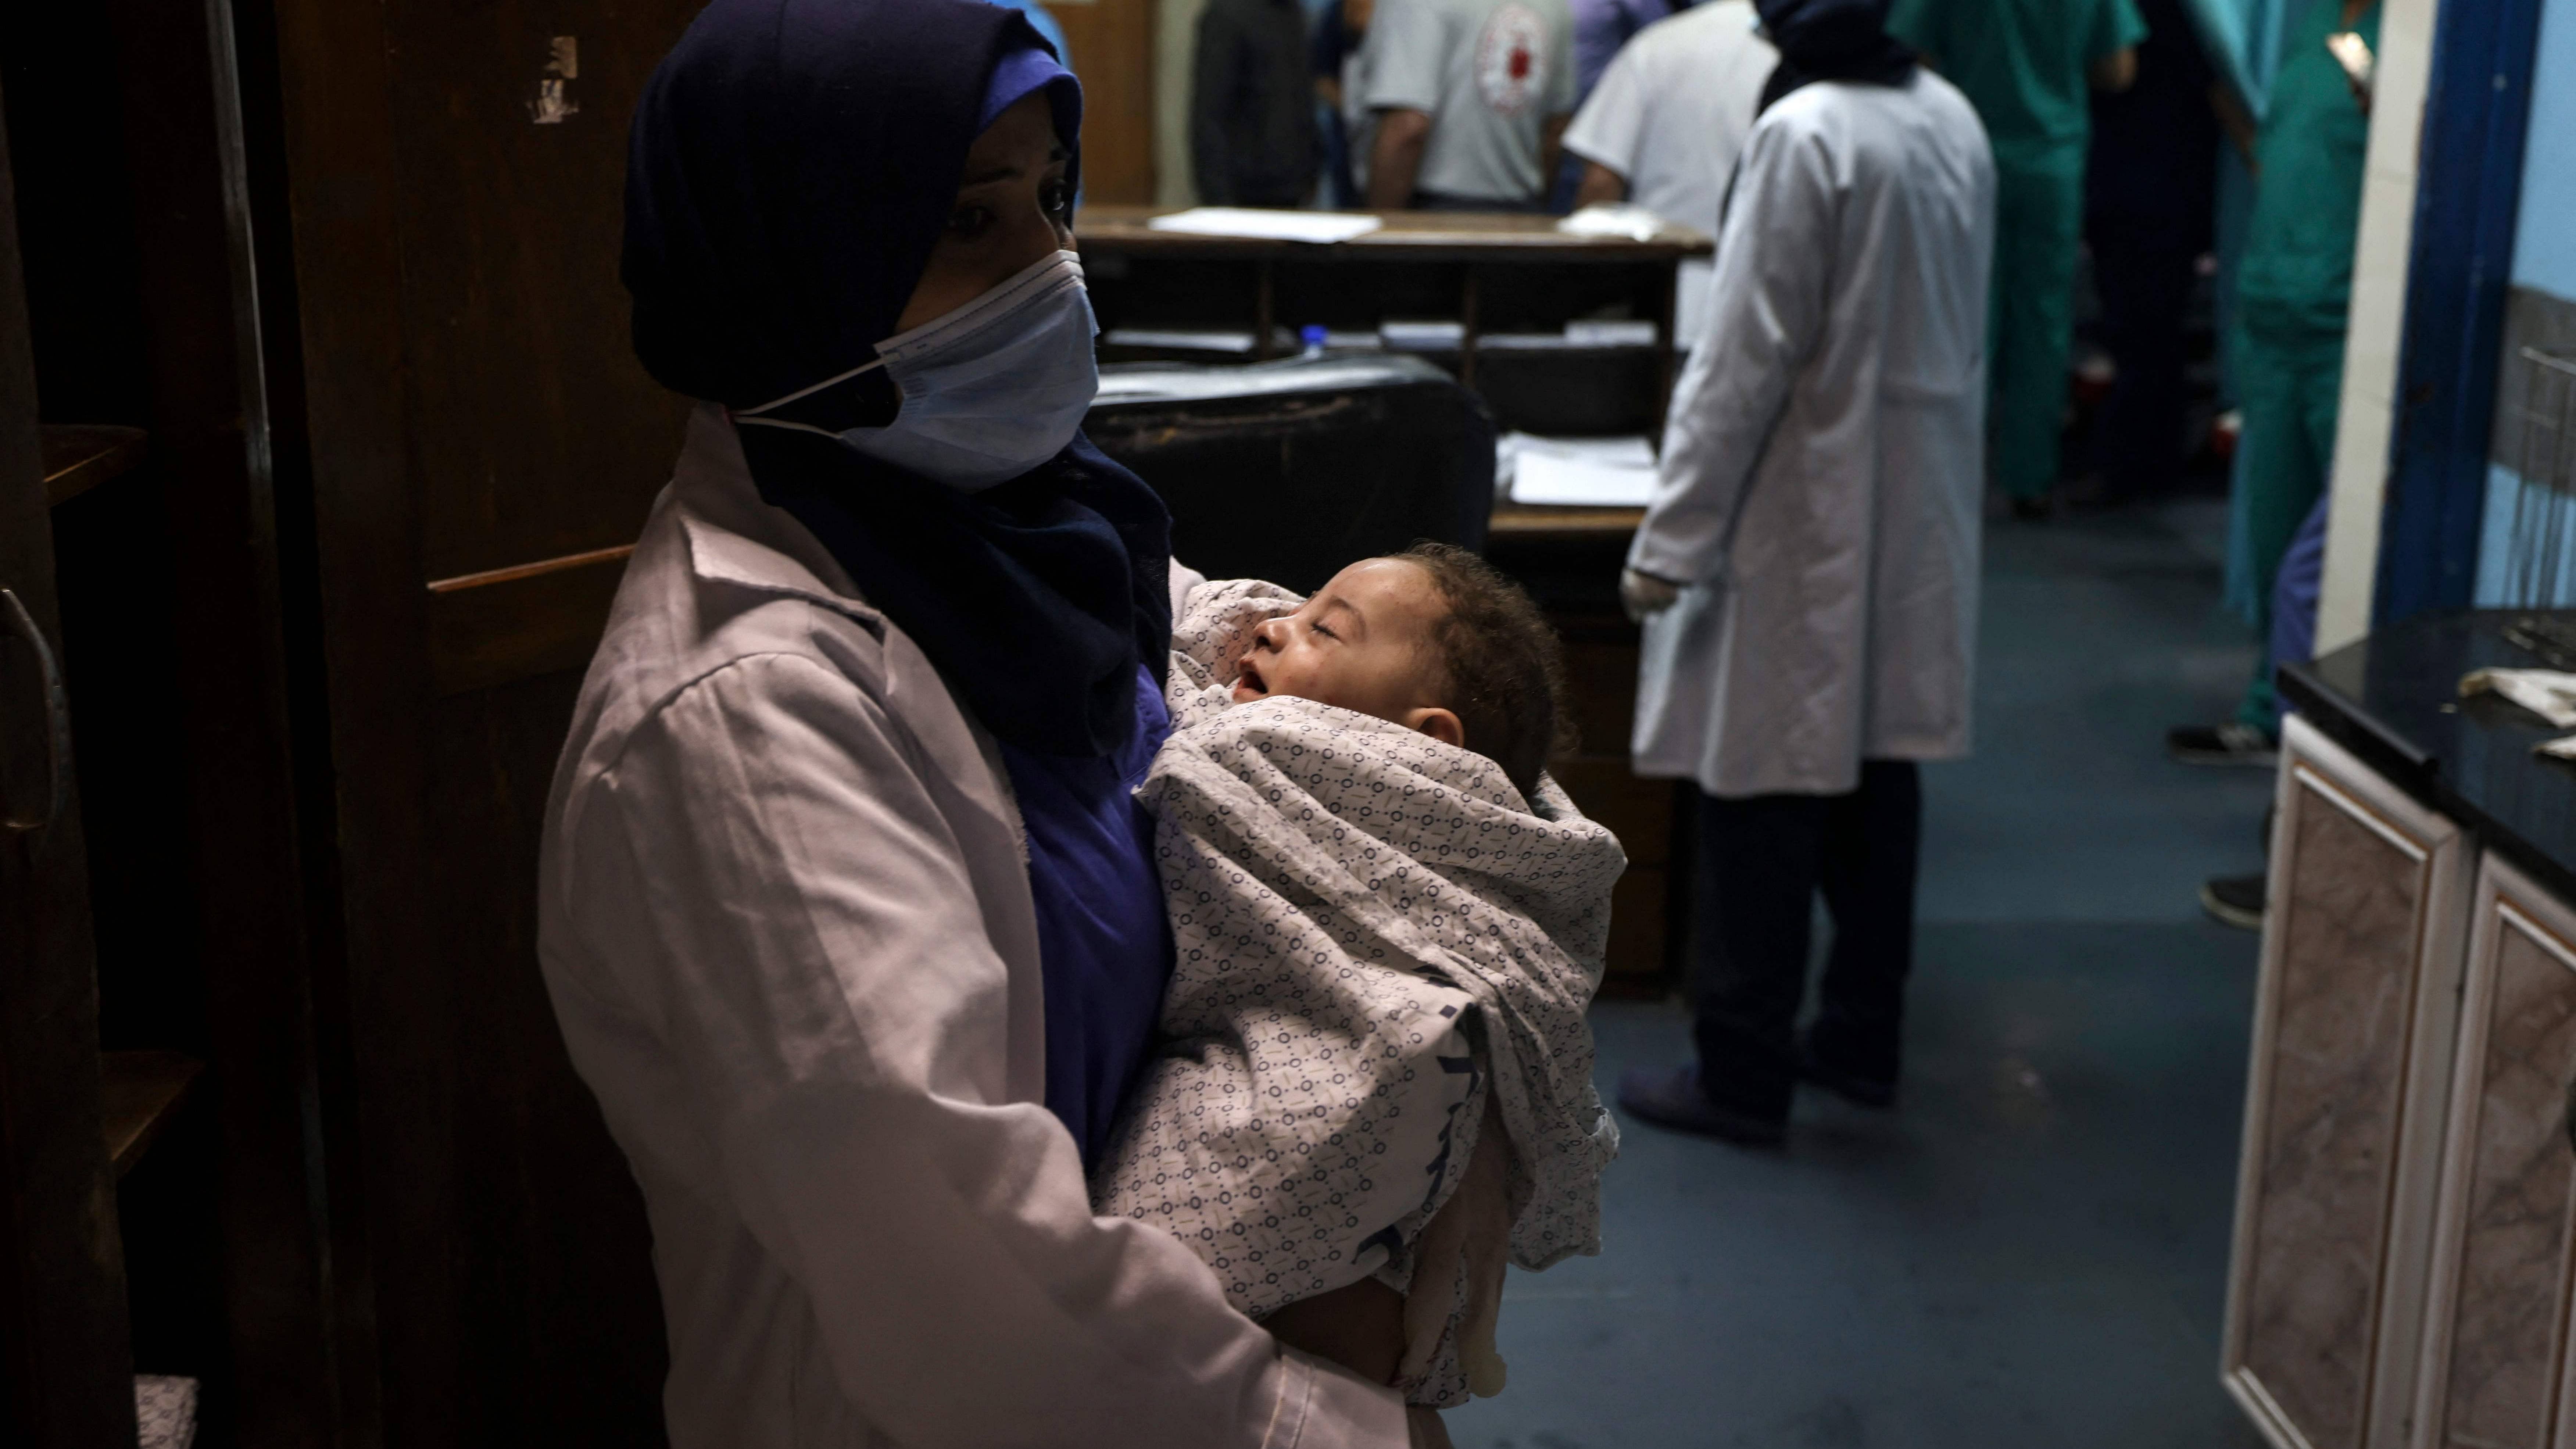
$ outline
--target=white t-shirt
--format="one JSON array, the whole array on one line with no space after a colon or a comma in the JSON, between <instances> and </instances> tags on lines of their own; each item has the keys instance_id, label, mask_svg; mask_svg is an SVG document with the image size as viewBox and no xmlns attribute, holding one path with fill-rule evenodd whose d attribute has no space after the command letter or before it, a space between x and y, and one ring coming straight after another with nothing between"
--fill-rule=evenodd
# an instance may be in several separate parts
<instances>
[{"instance_id":1,"label":"white t-shirt","mask_svg":"<svg viewBox=\"0 0 2576 1449\"><path fill-rule=\"evenodd\" d=\"M1715 237L1727 186L1778 53L1754 32L1757 19L1751 0L1713 0L1645 27L1619 51L1565 134L1565 148L1626 178L1630 202ZM1712 263L1684 262L1678 282L1676 336L1686 346L1699 335Z\"/></svg>"},{"instance_id":2,"label":"white t-shirt","mask_svg":"<svg viewBox=\"0 0 2576 1449\"><path fill-rule=\"evenodd\" d=\"M1540 199L1543 182L1539 155L1545 121L1573 110L1572 15L1566 0L1379 0L1367 34L1367 106L1373 110L1408 109L1426 112L1433 123L1415 185L1421 190L1519 205Z\"/></svg>"},{"instance_id":3,"label":"white t-shirt","mask_svg":"<svg viewBox=\"0 0 2576 1449\"><path fill-rule=\"evenodd\" d=\"M1376 131L1376 115L1368 106L1369 50L1364 43L1348 53L1343 60L1341 77L1343 113L1352 179L1365 196Z\"/></svg>"}]
</instances>

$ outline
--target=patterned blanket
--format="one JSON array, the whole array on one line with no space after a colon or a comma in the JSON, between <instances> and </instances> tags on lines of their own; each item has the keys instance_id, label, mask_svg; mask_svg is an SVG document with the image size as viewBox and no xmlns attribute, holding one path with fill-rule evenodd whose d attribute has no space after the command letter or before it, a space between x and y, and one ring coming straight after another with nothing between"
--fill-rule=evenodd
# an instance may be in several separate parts
<instances>
[{"instance_id":1,"label":"patterned blanket","mask_svg":"<svg viewBox=\"0 0 2576 1449\"><path fill-rule=\"evenodd\" d=\"M1254 626L1300 602L1271 585L1237 581L1195 589L1177 626L1170 689L1175 728L1138 795L1159 819L1157 847L1178 953L1161 1023L1166 1039L1093 1182L1096 1209L1160 1224L1214 1266L1236 1306L1255 1316L1372 1275L1406 1288L1424 1229L1464 1177L1489 1092L1509 1139L1509 1257L1527 1270L1599 1250L1598 1182L1618 1137L1592 1086L1593 1047L1583 1012L1599 982L1612 887L1626 863L1615 837L1581 815L1551 779L1527 802L1492 761L1393 723L1294 697L1230 703L1234 667ZM1464 1398L1453 1353L1441 1385L1416 1402Z\"/></svg>"}]
</instances>

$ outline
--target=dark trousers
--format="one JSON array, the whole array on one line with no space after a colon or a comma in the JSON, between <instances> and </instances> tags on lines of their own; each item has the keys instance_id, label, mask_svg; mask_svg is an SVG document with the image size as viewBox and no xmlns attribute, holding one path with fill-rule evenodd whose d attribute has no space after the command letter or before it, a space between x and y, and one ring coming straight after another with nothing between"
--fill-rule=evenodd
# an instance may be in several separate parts
<instances>
[{"instance_id":1,"label":"dark trousers","mask_svg":"<svg viewBox=\"0 0 2576 1449\"><path fill-rule=\"evenodd\" d=\"M1857 790L1837 796L1775 795L1729 799L1701 795L1695 887L1697 914L1696 1040L1703 1086L1714 1101L1741 1113L1784 1118L1797 1077L1796 1015L1804 993L1814 898L1821 892L1833 922L1833 940L1821 987L1821 1008L1809 1034L1809 1049L1845 1073L1893 1084L1898 1074L1904 981L1910 971L1921 816L1919 773L1912 761L1866 761Z\"/></svg>"}]
</instances>

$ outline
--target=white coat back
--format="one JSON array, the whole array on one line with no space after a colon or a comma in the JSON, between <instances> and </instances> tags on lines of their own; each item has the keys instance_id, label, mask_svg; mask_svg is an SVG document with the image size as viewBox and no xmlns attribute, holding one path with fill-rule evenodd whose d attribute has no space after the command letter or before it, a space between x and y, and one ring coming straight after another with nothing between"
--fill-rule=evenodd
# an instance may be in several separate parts
<instances>
[{"instance_id":1,"label":"white coat back","mask_svg":"<svg viewBox=\"0 0 2576 1449\"><path fill-rule=\"evenodd\" d=\"M1901 87L1815 82L1763 113L1749 136L1719 240L1709 316L1673 399L1654 498L1630 555L1631 567L1688 584L1679 602L1646 626L1632 751L1638 774L1691 779L1710 794L1839 793L1856 788L1863 758L1934 760L1967 752L1978 578L1988 271L1993 248L1994 182L1988 139L1957 89L1926 70Z\"/></svg>"}]
</instances>

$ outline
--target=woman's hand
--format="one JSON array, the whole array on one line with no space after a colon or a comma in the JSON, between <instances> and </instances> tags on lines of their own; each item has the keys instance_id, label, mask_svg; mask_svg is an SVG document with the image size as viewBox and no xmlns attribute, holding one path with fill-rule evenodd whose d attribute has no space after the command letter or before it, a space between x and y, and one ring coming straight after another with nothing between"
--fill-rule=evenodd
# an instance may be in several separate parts
<instances>
[{"instance_id":1,"label":"woman's hand","mask_svg":"<svg viewBox=\"0 0 2576 1449\"><path fill-rule=\"evenodd\" d=\"M1422 1407L1408 1406L1406 1411L1411 1449L1455 1449L1437 1410Z\"/></svg>"},{"instance_id":2,"label":"woman's hand","mask_svg":"<svg viewBox=\"0 0 2576 1449\"><path fill-rule=\"evenodd\" d=\"M1624 610L1632 622L1642 625L1651 616L1670 608L1678 601L1683 586L1679 583L1631 567L1623 569L1620 585L1620 596Z\"/></svg>"}]
</instances>

